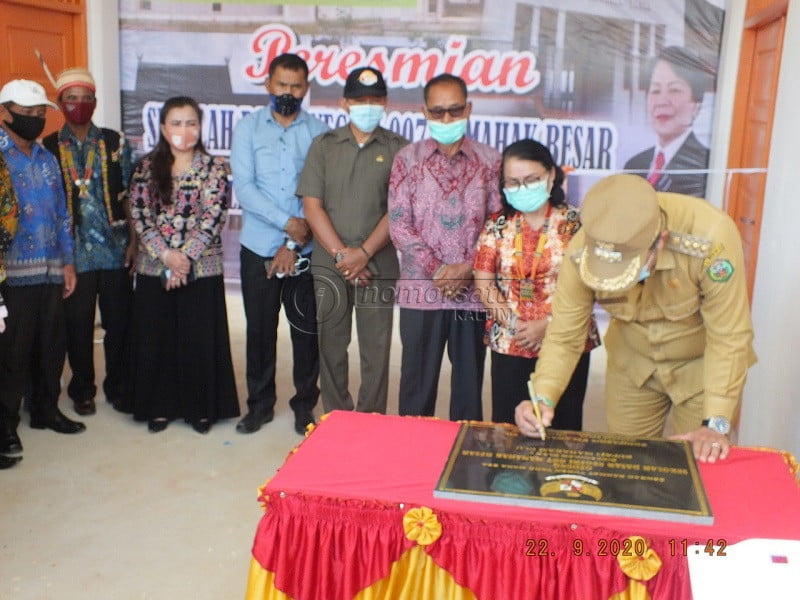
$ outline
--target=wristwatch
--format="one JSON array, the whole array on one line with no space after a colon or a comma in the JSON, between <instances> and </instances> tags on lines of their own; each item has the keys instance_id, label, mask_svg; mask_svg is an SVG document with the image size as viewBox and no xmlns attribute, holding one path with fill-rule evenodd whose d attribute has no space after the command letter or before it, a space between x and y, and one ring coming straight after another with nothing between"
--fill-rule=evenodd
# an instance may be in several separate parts
<instances>
[{"instance_id":1,"label":"wristwatch","mask_svg":"<svg viewBox=\"0 0 800 600\"><path fill-rule=\"evenodd\" d=\"M702 425L718 433L725 435L729 434L731 427L730 421L726 418L722 416L714 416L702 421Z\"/></svg>"},{"instance_id":2,"label":"wristwatch","mask_svg":"<svg viewBox=\"0 0 800 600\"><path fill-rule=\"evenodd\" d=\"M296 251L300 248L300 244L299 244L291 238L286 238L284 244L284 245L288 250L292 251Z\"/></svg>"}]
</instances>

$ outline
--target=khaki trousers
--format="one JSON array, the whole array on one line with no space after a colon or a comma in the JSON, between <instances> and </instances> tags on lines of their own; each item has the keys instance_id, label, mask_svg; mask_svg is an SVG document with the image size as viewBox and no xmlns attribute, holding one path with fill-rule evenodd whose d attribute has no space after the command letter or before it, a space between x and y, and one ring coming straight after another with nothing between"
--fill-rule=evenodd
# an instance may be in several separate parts
<instances>
[{"instance_id":1,"label":"khaki trousers","mask_svg":"<svg viewBox=\"0 0 800 600\"><path fill-rule=\"evenodd\" d=\"M605 392L606 414L609 432L642 437L662 437L667 414L672 409L671 421L675 434L687 433L700 427L703 419L703 406L704 392L700 392L678 404L674 404L660 379L657 371L640 387L630 380L623 369L615 366L609 361L606 374L606 388Z\"/></svg>"}]
</instances>

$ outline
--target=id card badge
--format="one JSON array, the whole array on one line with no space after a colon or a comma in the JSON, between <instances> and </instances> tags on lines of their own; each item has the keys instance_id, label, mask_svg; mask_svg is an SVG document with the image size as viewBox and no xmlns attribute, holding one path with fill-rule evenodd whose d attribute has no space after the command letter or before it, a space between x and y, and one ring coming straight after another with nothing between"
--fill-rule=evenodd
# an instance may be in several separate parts
<instances>
[{"instance_id":1,"label":"id card badge","mask_svg":"<svg viewBox=\"0 0 800 600\"><path fill-rule=\"evenodd\" d=\"M534 297L534 282L528 279L520 280L519 288L521 301L533 301Z\"/></svg>"}]
</instances>

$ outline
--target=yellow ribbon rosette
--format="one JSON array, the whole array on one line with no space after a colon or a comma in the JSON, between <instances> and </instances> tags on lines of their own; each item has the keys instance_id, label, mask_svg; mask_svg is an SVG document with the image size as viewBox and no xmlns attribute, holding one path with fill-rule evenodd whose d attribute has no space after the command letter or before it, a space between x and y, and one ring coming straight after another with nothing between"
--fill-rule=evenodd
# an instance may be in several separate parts
<instances>
[{"instance_id":1,"label":"yellow ribbon rosette","mask_svg":"<svg viewBox=\"0 0 800 600\"><path fill-rule=\"evenodd\" d=\"M647 545L644 539L639 536L632 536L628 538L631 543L630 548L645 548L644 554L640 555L633 553L629 555L618 554L617 559L621 570L629 579L627 589L612 596L609 600L650 600L647 588L642 582L652 579L659 571L662 565L662 561L657 553Z\"/></svg>"},{"instance_id":2,"label":"yellow ribbon rosette","mask_svg":"<svg viewBox=\"0 0 800 600\"><path fill-rule=\"evenodd\" d=\"M662 561L658 555L653 549L648 547L644 539L638 536L632 536L628 538L631 543L631 548L645 548L644 554L640 556L633 553L629 556L624 556L623 553L619 553L617 559L621 569L625 575L632 579L643 581L648 581L658 573L662 565ZM637 546L637 540L642 540L640 541Z\"/></svg>"},{"instance_id":3,"label":"yellow ribbon rosette","mask_svg":"<svg viewBox=\"0 0 800 600\"><path fill-rule=\"evenodd\" d=\"M416 541L419 546L427 546L438 540L442 533L442 526L438 519L431 509L423 506L423 507L414 508L407 511L403 518L403 525L406 537L412 541Z\"/></svg>"}]
</instances>

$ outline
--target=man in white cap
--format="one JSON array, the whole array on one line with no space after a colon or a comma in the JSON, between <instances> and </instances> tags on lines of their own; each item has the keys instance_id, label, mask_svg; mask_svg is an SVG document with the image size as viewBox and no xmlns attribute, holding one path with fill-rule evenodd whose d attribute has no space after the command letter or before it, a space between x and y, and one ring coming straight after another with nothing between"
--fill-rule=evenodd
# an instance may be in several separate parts
<instances>
[{"instance_id":1,"label":"man in white cap","mask_svg":"<svg viewBox=\"0 0 800 600\"><path fill-rule=\"evenodd\" d=\"M730 443L728 437L749 366L755 362L741 239L733 221L726 214L703 200L680 194L656 192L645 179L632 175L615 175L600 181L587 192L581 211L583 226L567 248L572 260L564 260L553 303L553 319L547 330L533 380L534 399L541 407L541 423L534 415L532 402L526 400L517 406L515 417L522 433L533 436L551 423L554 412L553 399L559 398L583 349L586 328L595 301L602 305L612 316L605 340L608 356L606 380L606 415L610 432L645 437L662 436L668 411L677 437L691 441L696 459L710 462L728 457Z\"/></svg>"},{"instance_id":2,"label":"man in white cap","mask_svg":"<svg viewBox=\"0 0 800 600\"><path fill-rule=\"evenodd\" d=\"M27 80L12 80L0 89L0 149L8 166L18 202L19 215L16 233L3 259L7 278L0 286L0 293L5 299L9 315L6 321L6 330L0 337L0 454L12 455L22 453L22 447L17 431L21 399L29 382L33 383L30 400L31 427L69 434L83 431L85 426L64 416L57 407L65 343L63 300L75 291L74 244L57 160L36 141L43 130L47 107L57 108L48 100L41 84ZM31 362L37 371L30 374Z\"/></svg>"},{"instance_id":3,"label":"man in white cap","mask_svg":"<svg viewBox=\"0 0 800 600\"><path fill-rule=\"evenodd\" d=\"M136 253L136 237L127 214L127 190L132 169L131 150L123 134L110 129L97 127L91 120L96 106L96 85L91 73L86 68L70 68L60 73L55 82L58 101L66 122L62 129L43 138L43 144L59 160L68 211L72 219L75 243L76 291L65 303L67 352L72 374L67 390L78 415L95 414L94 330L95 324L95 306L99 306L104 335L105 375L103 386L106 399L115 406L126 393L126 365L127 331L132 300L132 281L129 271Z\"/></svg>"}]
</instances>

